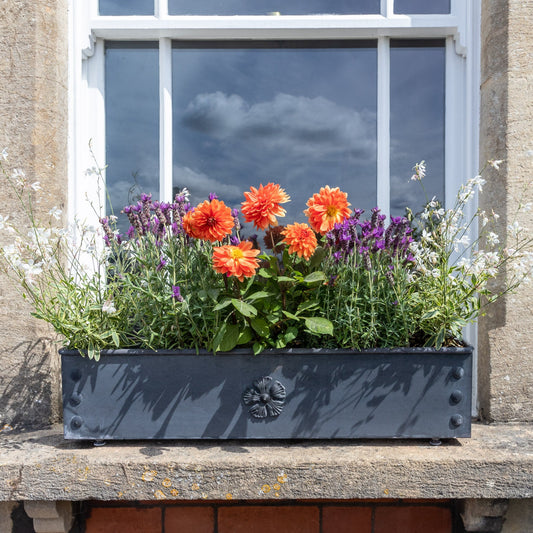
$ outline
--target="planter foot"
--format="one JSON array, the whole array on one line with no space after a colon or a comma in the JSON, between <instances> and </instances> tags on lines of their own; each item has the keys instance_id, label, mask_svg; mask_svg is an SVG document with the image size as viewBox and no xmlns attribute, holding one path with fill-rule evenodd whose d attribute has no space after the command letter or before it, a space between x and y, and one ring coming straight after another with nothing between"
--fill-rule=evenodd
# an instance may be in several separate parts
<instances>
[{"instance_id":1,"label":"planter foot","mask_svg":"<svg viewBox=\"0 0 533 533\"><path fill-rule=\"evenodd\" d=\"M96 447L101 447L106 445L106 441L104 440L94 440L93 442L93 446Z\"/></svg>"},{"instance_id":2,"label":"planter foot","mask_svg":"<svg viewBox=\"0 0 533 533\"><path fill-rule=\"evenodd\" d=\"M430 445L435 446L440 446L442 443L441 439L437 438L434 438L430 439Z\"/></svg>"}]
</instances>

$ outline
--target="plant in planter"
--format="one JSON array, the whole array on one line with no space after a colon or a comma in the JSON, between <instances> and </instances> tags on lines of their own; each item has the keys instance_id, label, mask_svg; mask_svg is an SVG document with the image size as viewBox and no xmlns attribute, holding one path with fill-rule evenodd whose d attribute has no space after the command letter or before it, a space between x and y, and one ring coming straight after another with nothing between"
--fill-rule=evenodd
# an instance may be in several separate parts
<instances>
[{"instance_id":1,"label":"plant in planter","mask_svg":"<svg viewBox=\"0 0 533 533\"><path fill-rule=\"evenodd\" d=\"M24 296L32 301L35 316L50 323L62 337L68 350L62 353L65 435L70 438L215 438L444 437L469 436L471 348L464 345L460 330L482 312L483 306L525 281L532 271L531 240L518 225L512 225L503 249L491 227L496 217L479 212L465 222L464 207L484 182L480 176L468 181L459 192L455 206L445 211L433 198L418 216L391 218L389 224L376 207L365 220L362 210L351 209L346 193L325 185L307 201L308 223L277 225L290 196L278 185L272 183L245 191L240 213L213 195L193 208L184 190L170 203L160 202L143 193L138 202L123 209L131 225L126 235L119 234L115 216L100 218L100 231L78 226L75 248L69 233L55 226L58 211L53 209L45 226L38 223L32 210L37 184L31 185L19 171L9 175L2 165L4 175L31 221L28 235L2 218L2 223L14 236L14 243L3 248L3 269L20 283ZM488 283L504 265L514 271L507 286L493 293ZM254 239L245 236L240 217L265 232L263 253ZM481 219L481 238L469 243L468 228ZM423 179L424 165L415 166L414 180ZM482 239L490 249L480 251Z\"/></svg>"}]
</instances>

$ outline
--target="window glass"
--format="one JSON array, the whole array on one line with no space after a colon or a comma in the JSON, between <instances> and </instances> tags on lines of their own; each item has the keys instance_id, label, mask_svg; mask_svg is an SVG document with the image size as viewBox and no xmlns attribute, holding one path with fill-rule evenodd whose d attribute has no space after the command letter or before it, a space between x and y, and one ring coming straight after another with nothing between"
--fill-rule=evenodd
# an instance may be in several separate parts
<instances>
[{"instance_id":1,"label":"window glass","mask_svg":"<svg viewBox=\"0 0 533 533\"><path fill-rule=\"evenodd\" d=\"M113 204L113 210L117 216L121 209L142 192L153 192L157 195L159 187L159 108L158 50L157 44L151 43L134 44L122 43L107 43L105 64L106 76L105 98L106 110L106 180L108 192ZM106 212L111 213L109 205Z\"/></svg>"},{"instance_id":2,"label":"window glass","mask_svg":"<svg viewBox=\"0 0 533 533\"><path fill-rule=\"evenodd\" d=\"M278 13L283 15L327 14L375 14L380 12L380 0L256 0L252 2L248 0L204 0L199 2L192 0L169 0L169 14L174 15L190 14L195 15L264 15L272 13Z\"/></svg>"},{"instance_id":3,"label":"window glass","mask_svg":"<svg viewBox=\"0 0 533 533\"><path fill-rule=\"evenodd\" d=\"M186 187L192 192L192 203L203 201L210 192L215 192L232 207L239 207L244 198L243 191L268 182L280 183L293 200L284 206L287 210L286 221L304 220L305 201L326 184L346 191L353 206L373 207L376 202L376 124L377 58L375 42L331 42L255 43L254 48L241 48L228 42L216 50L207 42L201 50L197 44L180 44L173 49L174 163L174 185L178 188Z\"/></svg>"},{"instance_id":4,"label":"window glass","mask_svg":"<svg viewBox=\"0 0 533 533\"><path fill-rule=\"evenodd\" d=\"M394 12L398 14L450 14L450 0L394 0Z\"/></svg>"},{"instance_id":5,"label":"window glass","mask_svg":"<svg viewBox=\"0 0 533 533\"><path fill-rule=\"evenodd\" d=\"M429 41L399 41L392 40L390 53L391 77L390 91L391 95L390 118L391 142L390 164L391 172L391 214L397 216L403 214L406 206L416 211L422 207L426 199L422 190L417 184L410 182L413 165L421 160L426 160L427 174L423 183L428 200L434 196L444 202L444 163L445 91L445 49L443 40Z\"/></svg>"},{"instance_id":6,"label":"window glass","mask_svg":"<svg viewBox=\"0 0 533 533\"><path fill-rule=\"evenodd\" d=\"M114 16L143 15L154 15L154 0L99 0L99 14L105 16Z\"/></svg>"}]
</instances>

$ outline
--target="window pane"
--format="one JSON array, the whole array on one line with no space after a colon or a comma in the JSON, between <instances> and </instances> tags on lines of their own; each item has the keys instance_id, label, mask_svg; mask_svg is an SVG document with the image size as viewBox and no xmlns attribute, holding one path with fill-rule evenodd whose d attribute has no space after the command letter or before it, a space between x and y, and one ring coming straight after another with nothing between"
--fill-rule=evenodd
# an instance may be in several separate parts
<instances>
[{"instance_id":1,"label":"window pane","mask_svg":"<svg viewBox=\"0 0 533 533\"><path fill-rule=\"evenodd\" d=\"M450 14L450 0L394 0L394 12L398 14Z\"/></svg>"},{"instance_id":2,"label":"window pane","mask_svg":"<svg viewBox=\"0 0 533 533\"><path fill-rule=\"evenodd\" d=\"M174 48L173 53L174 158L174 183L177 188L188 187L194 203L204 200L210 192L215 192L232 207L240 207L245 189L270 182L280 183L291 197L291 202L286 205L288 222L305 220L303 213L307 199L322 186L339 187L348 193L353 206L373 207L376 202L376 42L367 43L362 47L337 41L328 45L332 48L319 48L319 43L300 43L298 48L287 48L285 43L256 43L256 48L236 48L214 49Z\"/></svg>"},{"instance_id":3,"label":"window pane","mask_svg":"<svg viewBox=\"0 0 533 533\"><path fill-rule=\"evenodd\" d=\"M194 15L262 15L278 12L282 15L299 15L325 13L336 14L367 14L380 12L380 0L256 0L252 2L248 0L205 0L201 2L193 0L169 0L169 14L175 15L189 14Z\"/></svg>"},{"instance_id":4,"label":"window pane","mask_svg":"<svg viewBox=\"0 0 533 533\"><path fill-rule=\"evenodd\" d=\"M154 0L99 0L99 14L105 16L114 16L143 15L154 15Z\"/></svg>"},{"instance_id":5,"label":"window pane","mask_svg":"<svg viewBox=\"0 0 533 533\"><path fill-rule=\"evenodd\" d=\"M153 192L157 197L159 186L159 120L158 53L157 44L152 43L140 44L107 43L105 64L106 74L105 98L106 102L106 180L109 194L112 199L114 212L118 215L121 209L141 192Z\"/></svg>"},{"instance_id":6,"label":"window pane","mask_svg":"<svg viewBox=\"0 0 533 533\"><path fill-rule=\"evenodd\" d=\"M410 181L414 164L422 160L426 160L427 174L423 183L429 200L434 196L444 202L444 177L445 77L445 54L444 41L391 41L391 116L390 120L391 136L391 213L397 216L404 213L405 206L409 206L415 211L419 210L425 202L425 196L419 184Z\"/></svg>"}]
</instances>

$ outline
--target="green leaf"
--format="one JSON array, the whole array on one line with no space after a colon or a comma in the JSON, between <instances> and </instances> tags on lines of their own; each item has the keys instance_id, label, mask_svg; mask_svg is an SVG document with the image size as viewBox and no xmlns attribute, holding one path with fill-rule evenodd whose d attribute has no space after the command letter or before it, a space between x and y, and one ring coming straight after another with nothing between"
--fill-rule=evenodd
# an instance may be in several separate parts
<instances>
[{"instance_id":1,"label":"green leaf","mask_svg":"<svg viewBox=\"0 0 533 533\"><path fill-rule=\"evenodd\" d=\"M268 270L264 268L260 268L257 273L260 276L264 278L269 278L273 277L273 273Z\"/></svg>"},{"instance_id":2,"label":"green leaf","mask_svg":"<svg viewBox=\"0 0 533 533\"><path fill-rule=\"evenodd\" d=\"M225 352L232 350L237 344L239 340L240 334L240 329L238 325L230 324L232 325L227 325L223 336L217 350Z\"/></svg>"},{"instance_id":3,"label":"green leaf","mask_svg":"<svg viewBox=\"0 0 533 533\"><path fill-rule=\"evenodd\" d=\"M255 317L257 314L257 309L251 305L246 303L241 300L231 299L231 302L237 311L244 316L248 318Z\"/></svg>"},{"instance_id":4,"label":"green leaf","mask_svg":"<svg viewBox=\"0 0 533 533\"><path fill-rule=\"evenodd\" d=\"M119 337L116 331L112 330L111 333L112 338L115 345L118 349L120 346L120 342Z\"/></svg>"},{"instance_id":5,"label":"green leaf","mask_svg":"<svg viewBox=\"0 0 533 533\"><path fill-rule=\"evenodd\" d=\"M434 309L425 313L421 316L421 320L425 320L433 318L439 314L439 310L438 309Z\"/></svg>"},{"instance_id":6,"label":"green leaf","mask_svg":"<svg viewBox=\"0 0 533 533\"><path fill-rule=\"evenodd\" d=\"M322 282L326 280L326 277L323 271L315 271L308 275L302 280L305 282L311 284L311 283Z\"/></svg>"},{"instance_id":7,"label":"green leaf","mask_svg":"<svg viewBox=\"0 0 533 533\"><path fill-rule=\"evenodd\" d=\"M262 343L257 342L255 343L254 343L252 348L254 355L258 355L259 354L265 349L265 345Z\"/></svg>"},{"instance_id":8,"label":"green leaf","mask_svg":"<svg viewBox=\"0 0 533 533\"><path fill-rule=\"evenodd\" d=\"M248 300L254 300L266 298L274 296L270 293L265 291L258 291L248 296L247 297Z\"/></svg>"},{"instance_id":9,"label":"green leaf","mask_svg":"<svg viewBox=\"0 0 533 533\"><path fill-rule=\"evenodd\" d=\"M250 323L251 323L252 328L257 332L259 336L264 337L268 337L270 333L270 329L267 322L262 318L253 318Z\"/></svg>"},{"instance_id":10,"label":"green leaf","mask_svg":"<svg viewBox=\"0 0 533 533\"><path fill-rule=\"evenodd\" d=\"M333 335L333 324L328 320L324 318L320 317L305 317L305 324L307 328L311 333L321 335Z\"/></svg>"},{"instance_id":11,"label":"green leaf","mask_svg":"<svg viewBox=\"0 0 533 533\"><path fill-rule=\"evenodd\" d=\"M240 332L237 344L240 345L247 344L252 341L253 336L252 332L252 328L248 327L246 327Z\"/></svg>"},{"instance_id":12,"label":"green leaf","mask_svg":"<svg viewBox=\"0 0 533 533\"><path fill-rule=\"evenodd\" d=\"M231 299L225 299L214 307L213 306L213 311L218 311L223 309L232 303Z\"/></svg>"},{"instance_id":13,"label":"green leaf","mask_svg":"<svg viewBox=\"0 0 533 533\"><path fill-rule=\"evenodd\" d=\"M321 265L324 258L326 254L326 250L322 247L320 246L316 248L314 253L310 259L310 261L309 265L311 269L317 268Z\"/></svg>"},{"instance_id":14,"label":"green leaf","mask_svg":"<svg viewBox=\"0 0 533 533\"><path fill-rule=\"evenodd\" d=\"M295 320L299 320L299 317L295 315L294 314L284 310L283 309L283 313L287 318Z\"/></svg>"},{"instance_id":15,"label":"green leaf","mask_svg":"<svg viewBox=\"0 0 533 533\"><path fill-rule=\"evenodd\" d=\"M298 333L298 329L294 327L289 327L283 336L285 343L288 344L297 338Z\"/></svg>"},{"instance_id":16,"label":"green leaf","mask_svg":"<svg viewBox=\"0 0 533 533\"><path fill-rule=\"evenodd\" d=\"M300 304L297 309L297 314L310 310L315 309L318 307L318 303L315 301L305 301Z\"/></svg>"},{"instance_id":17,"label":"green leaf","mask_svg":"<svg viewBox=\"0 0 533 533\"><path fill-rule=\"evenodd\" d=\"M279 276L277 279L278 282L286 282L295 283L296 281L296 280L290 277L284 276Z\"/></svg>"}]
</instances>

